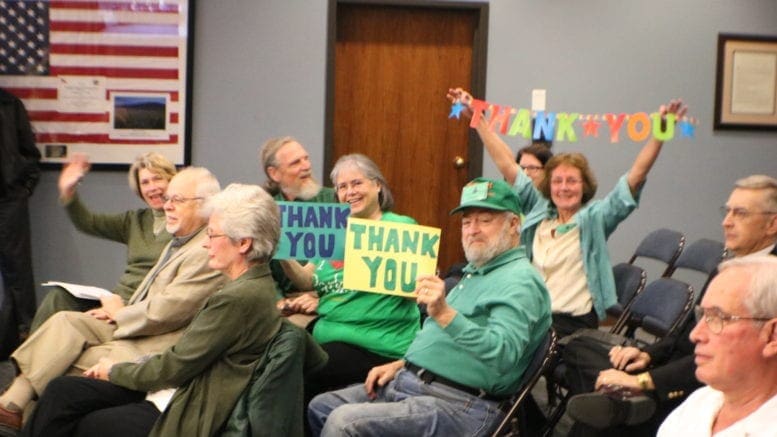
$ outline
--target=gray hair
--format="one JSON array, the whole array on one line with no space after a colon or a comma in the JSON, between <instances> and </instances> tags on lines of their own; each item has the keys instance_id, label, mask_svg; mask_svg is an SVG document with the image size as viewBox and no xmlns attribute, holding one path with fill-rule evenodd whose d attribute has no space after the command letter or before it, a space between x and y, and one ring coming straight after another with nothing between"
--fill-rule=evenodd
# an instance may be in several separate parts
<instances>
[{"instance_id":1,"label":"gray hair","mask_svg":"<svg viewBox=\"0 0 777 437\"><path fill-rule=\"evenodd\" d=\"M139 185L139 170L146 169L165 178L168 182L176 175L177 171L173 163L160 153L154 152L148 152L137 157L131 166L128 173L128 181L130 189L139 197L143 198Z\"/></svg>"},{"instance_id":2,"label":"gray hair","mask_svg":"<svg viewBox=\"0 0 777 437\"><path fill-rule=\"evenodd\" d=\"M269 167L279 167L279 164L277 160L277 152L286 144L292 142L298 142L296 139L290 136L285 136L283 137L271 138L262 145L259 150L259 156L260 162L267 178L264 187L271 195L277 195L280 191L280 185L272 179L268 171Z\"/></svg>"},{"instance_id":3,"label":"gray hair","mask_svg":"<svg viewBox=\"0 0 777 437\"><path fill-rule=\"evenodd\" d=\"M777 179L766 175L753 175L740 179L735 182L735 188L757 190L767 190L766 204L763 206L767 212L777 213Z\"/></svg>"},{"instance_id":4,"label":"gray hair","mask_svg":"<svg viewBox=\"0 0 777 437\"><path fill-rule=\"evenodd\" d=\"M365 177L371 180L377 181L381 189L378 198L381 211L388 211L393 207L394 203L393 196L385 178L376 164L365 155L358 153L341 156L335 164L330 174L330 178L336 189L336 181L339 173L343 168L350 167L354 167L363 173Z\"/></svg>"},{"instance_id":5,"label":"gray hair","mask_svg":"<svg viewBox=\"0 0 777 437\"><path fill-rule=\"evenodd\" d=\"M723 263L718 268L719 272L732 268L739 268L748 269L751 273L747 294L742 299L743 304L753 317L766 318L772 318L777 317L777 257L770 255L757 255L734 258Z\"/></svg>"},{"instance_id":6,"label":"gray hair","mask_svg":"<svg viewBox=\"0 0 777 437\"><path fill-rule=\"evenodd\" d=\"M261 186L232 183L221 192L209 198L206 203L205 209L209 215L216 213L220 214L222 230L227 237L234 241L244 238L252 238L252 247L246 255L247 261L268 261L274 253L280 237L280 214L278 206L269 194Z\"/></svg>"}]
</instances>

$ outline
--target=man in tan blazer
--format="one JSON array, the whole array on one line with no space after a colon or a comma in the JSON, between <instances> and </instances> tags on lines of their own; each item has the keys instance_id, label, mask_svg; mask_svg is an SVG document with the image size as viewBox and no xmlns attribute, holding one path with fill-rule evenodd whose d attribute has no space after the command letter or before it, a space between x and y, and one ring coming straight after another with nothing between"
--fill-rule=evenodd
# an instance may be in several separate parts
<instances>
[{"instance_id":1,"label":"man in tan blazer","mask_svg":"<svg viewBox=\"0 0 777 437\"><path fill-rule=\"evenodd\" d=\"M12 354L12 358L20 372L9 388L0 398L0 423L11 425L36 394L40 394L51 379L66 373L79 373L95 364L103 356L119 361L130 361L144 355L158 353L173 345L208 297L222 287L224 280L220 273L208 267L207 250L202 247L206 237L205 226L208 219L201 207L205 198L218 192L220 188L215 176L203 168L187 168L176 175L169 184L165 198L166 228L174 237L126 305L117 294L100 299L102 306L84 313L63 311L55 314Z\"/></svg>"}]
</instances>

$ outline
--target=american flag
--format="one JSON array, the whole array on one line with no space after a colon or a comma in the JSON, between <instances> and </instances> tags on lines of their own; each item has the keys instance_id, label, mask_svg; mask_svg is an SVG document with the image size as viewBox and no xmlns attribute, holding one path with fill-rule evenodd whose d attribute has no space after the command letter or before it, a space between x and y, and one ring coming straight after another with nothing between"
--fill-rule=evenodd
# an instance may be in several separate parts
<instances>
[{"instance_id":1,"label":"american flag","mask_svg":"<svg viewBox=\"0 0 777 437\"><path fill-rule=\"evenodd\" d=\"M185 118L181 95L186 96L186 52L188 0L72 0L64 1L0 0L0 86L21 98L30 114L39 148L49 144L74 145L83 150L101 147L109 151L112 145L166 146L182 144ZM168 114L164 138L118 138L111 134L111 95L132 95L132 93L166 97ZM77 108L62 109L62 84L72 77L88 79L105 85L104 101L95 103L86 111L79 112ZM183 157L175 157L174 161L181 162Z\"/></svg>"}]
</instances>

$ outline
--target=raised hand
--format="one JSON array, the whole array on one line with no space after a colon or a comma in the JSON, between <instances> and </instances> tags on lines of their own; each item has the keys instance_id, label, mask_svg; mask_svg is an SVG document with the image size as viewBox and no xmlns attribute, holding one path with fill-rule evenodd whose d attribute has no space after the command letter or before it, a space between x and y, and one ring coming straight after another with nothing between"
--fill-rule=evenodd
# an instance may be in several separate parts
<instances>
[{"instance_id":1,"label":"raised hand","mask_svg":"<svg viewBox=\"0 0 777 437\"><path fill-rule=\"evenodd\" d=\"M89 171L90 167L88 156L81 153L74 153L68 162L64 163L58 181L58 186L60 199L64 201L69 201L75 194L77 185Z\"/></svg>"}]
</instances>

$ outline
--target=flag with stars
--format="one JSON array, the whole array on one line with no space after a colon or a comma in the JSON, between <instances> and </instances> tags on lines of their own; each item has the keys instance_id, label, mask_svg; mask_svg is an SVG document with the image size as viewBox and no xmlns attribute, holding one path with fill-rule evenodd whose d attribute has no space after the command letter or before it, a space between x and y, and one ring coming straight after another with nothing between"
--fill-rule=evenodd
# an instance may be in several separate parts
<instances>
[{"instance_id":1,"label":"flag with stars","mask_svg":"<svg viewBox=\"0 0 777 437\"><path fill-rule=\"evenodd\" d=\"M101 146L106 150L114 145L134 145L145 146L138 153L160 146L183 145L187 66L188 0L0 0L0 87L21 98L29 112L38 145L43 152L47 145L62 145L92 154L92 150ZM162 137L118 138L112 135L113 97L123 94L146 93L166 100L165 129ZM78 111L78 103L64 102L70 106L63 110L63 85L71 78L81 79L84 84L100 84L101 99L91 98L83 111ZM173 160L181 164L183 151L180 158ZM68 92L77 92L74 86Z\"/></svg>"}]
</instances>

